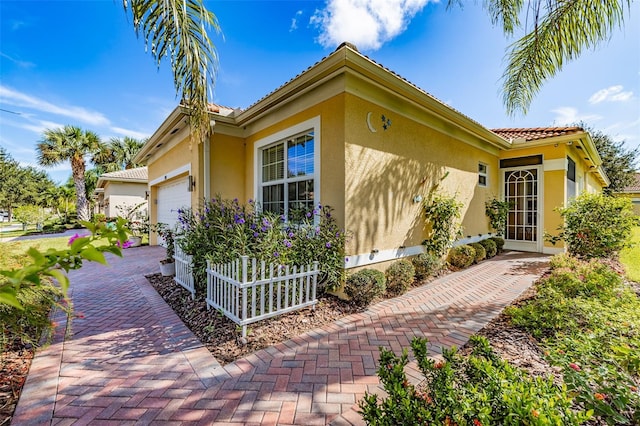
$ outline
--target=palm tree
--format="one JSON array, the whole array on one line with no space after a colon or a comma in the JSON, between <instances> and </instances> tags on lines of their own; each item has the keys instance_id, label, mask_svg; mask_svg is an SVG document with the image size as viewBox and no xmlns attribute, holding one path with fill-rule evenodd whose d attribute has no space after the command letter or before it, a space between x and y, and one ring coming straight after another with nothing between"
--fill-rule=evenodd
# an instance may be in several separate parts
<instances>
[{"instance_id":1,"label":"palm tree","mask_svg":"<svg viewBox=\"0 0 640 426\"><path fill-rule=\"evenodd\" d=\"M561 70L564 64L578 57L585 49L592 48L609 39L614 29L624 24L625 12L629 13L631 0L486 0L484 4L494 24L500 24L505 34L512 36L515 30L522 27L520 19L526 9L530 27L525 29L525 35L510 46L507 56L508 65L503 75L503 101L509 114L513 114L518 111L526 113L533 99L545 81ZM449 5L455 3L462 4L462 0L449 0Z\"/></svg>"},{"instance_id":2,"label":"palm tree","mask_svg":"<svg viewBox=\"0 0 640 426\"><path fill-rule=\"evenodd\" d=\"M76 191L76 204L78 219L85 221L90 220L90 213L89 206L85 191L85 171L86 167L85 156L97 152L102 145L99 137L94 132L84 131L78 127L68 125L62 128L45 130L42 139L37 146L37 158L40 165L47 167L54 166L67 161L71 162L72 176Z\"/></svg>"},{"instance_id":3,"label":"palm tree","mask_svg":"<svg viewBox=\"0 0 640 426\"><path fill-rule=\"evenodd\" d=\"M208 35L208 30L212 29L217 33L221 32L216 16L207 10L203 0L123 0L124 9L132 13L136 34L143 35L146 49L150 51L159 67L162 57L168 57L173 71L175 88L184 105L190 109L189 121L192 134L198 142L209 134L208 97L214 84L218 61L217 52Z\"/></svg>"},{"instance_id":4,"label":"palm tree","mask_svg":"<svg viewBox=\"0 0 640 426\"><path fill-rule=\"evenodd\" d=\"M129 137L124 137L123 139L117 138L113 138L92 158L92 162L97 165L101 172L110 172L129 169L141 166L132 160L146 142Z\"/></svg>"}]
</instances>

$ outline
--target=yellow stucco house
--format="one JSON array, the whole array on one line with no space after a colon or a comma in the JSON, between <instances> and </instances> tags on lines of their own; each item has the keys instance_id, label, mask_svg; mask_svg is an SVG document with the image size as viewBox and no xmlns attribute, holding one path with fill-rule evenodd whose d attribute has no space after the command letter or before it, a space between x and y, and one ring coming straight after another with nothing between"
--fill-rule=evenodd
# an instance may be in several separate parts
<instances>
[{"instance_id":1,"label":"yellow stucco house","mask_svg":"<svg viewBox=\"0 0 640 426\"><path fill-rule=\"evenodd\" d=\"M463 217L464 237L458 243L473 242L490 235L489 221L485 214L485 202L495 197L515 202L507 229L506 248L552 253L563 250L543 241L543 231L556 231L561 217L553 210L581 191L598 191L609 183L589 134L579 128L499 129L492 131L445 104L403 78L358 52L353 45L345 43L325 58L246 109L238 110L211 105L211 138L200 144L190 141L185 109L177 106L148 141L134 160L148 165L151 222L175 223L179 206L198 206L200 200L219 194L225 198L254 199L266 209L286 214L290 206L331 205L340 223L353 236L348 243L346 268L360 267L420 253L425 236L423 201L435 186L440 193L455 195L464 205Z\"/></svg>"},{"instance_id":2,"label":"yellow stucco house","mask_svg":"<svg viewBox=\"0 0 640 426\"><path fill-rule=\"evenodd\" d=\"M138 211L146 217L147 211L148 179L148 171L147 167L140 167L131 169L112 172L102 174L98 179L94 193L94 203L95 213L103 213L108 218L119 216L123 216L126 212L138 206Z\"/></svg>"}]
</instances>

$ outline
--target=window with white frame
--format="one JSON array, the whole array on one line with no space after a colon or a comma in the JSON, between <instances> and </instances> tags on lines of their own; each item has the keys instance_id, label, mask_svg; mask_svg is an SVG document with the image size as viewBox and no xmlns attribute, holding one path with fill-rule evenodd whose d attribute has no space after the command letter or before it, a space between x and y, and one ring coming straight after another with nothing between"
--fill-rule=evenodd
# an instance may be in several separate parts
<instances>
[{"instance_id":1,"label":"window with white frame","mask_svg":"<svg viewBox=\"0 0 640 426\"><path fill-rule=\"evenodd\" d=\"M310 129L263 147L259 150L260 168L260 175L258 183L258 194L263 210L284 216L291 221L297 221L307 213L312 211L314 207L314 191L316 187L315 153L316 149L314 130Z\"/></svg>"},{"instance_id":2,"label":"window with white frame","mask_svg":"<svg viewBox=\"0 0 640 426\"><path fill-rule=\"evenodd\" d=\"M482 163L478 163L478 185L482 187L486 187L488 183L488 167L486 164Z\"/></svg>"},{"instance_id":3,"label":"window with white frame","mask_svg":"<svg viewBox=\"0 0 640 426\"><path fill-rule=\"evenodd\" d=\"M576 197L577 193L576 170L576 162L569 157L567 157L567 176L566 174L567 180L567 202Z\"/></svg>"}]
</instances>

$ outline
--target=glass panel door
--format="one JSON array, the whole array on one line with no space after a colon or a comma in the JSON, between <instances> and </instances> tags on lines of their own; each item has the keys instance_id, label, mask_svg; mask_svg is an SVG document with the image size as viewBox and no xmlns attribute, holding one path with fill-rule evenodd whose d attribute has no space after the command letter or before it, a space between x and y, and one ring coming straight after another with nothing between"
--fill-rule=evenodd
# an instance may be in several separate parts
<instances>
[{"instance_id":1,"label":"glass panel door","mask_svg":"<svg viewBox=\"0 0 640 426\"><path fill-rule=\"evenodd\" d=\"M512 205L507 218L506 233L506 239L515 241L536 243L538 240L538 169L524 169L520 170L505 171L504 181L505 185L504 192L505 196L505 200Z\"/></svg>"}]
</instances>

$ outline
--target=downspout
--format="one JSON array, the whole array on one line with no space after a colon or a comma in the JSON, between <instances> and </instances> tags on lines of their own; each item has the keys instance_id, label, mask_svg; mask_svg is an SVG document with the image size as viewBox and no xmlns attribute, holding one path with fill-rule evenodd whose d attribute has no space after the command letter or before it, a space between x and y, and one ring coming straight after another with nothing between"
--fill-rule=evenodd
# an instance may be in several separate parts
<instances>
[{"instance_id":1,"label":"downspout","mask_svg":"<svg viewBox=\"0 0 640 426\"><path fill-rule=\"evenodd\" d=\"M204 171L204 187L204 197L207 201L211 199L211 184L210 179L211 175L210 168L210 147L211 139L214 134L215 120L211 119L210 122L210 135L206 138L203 149L204 153L203 165Z\"/></svg>"}]
</instances>

